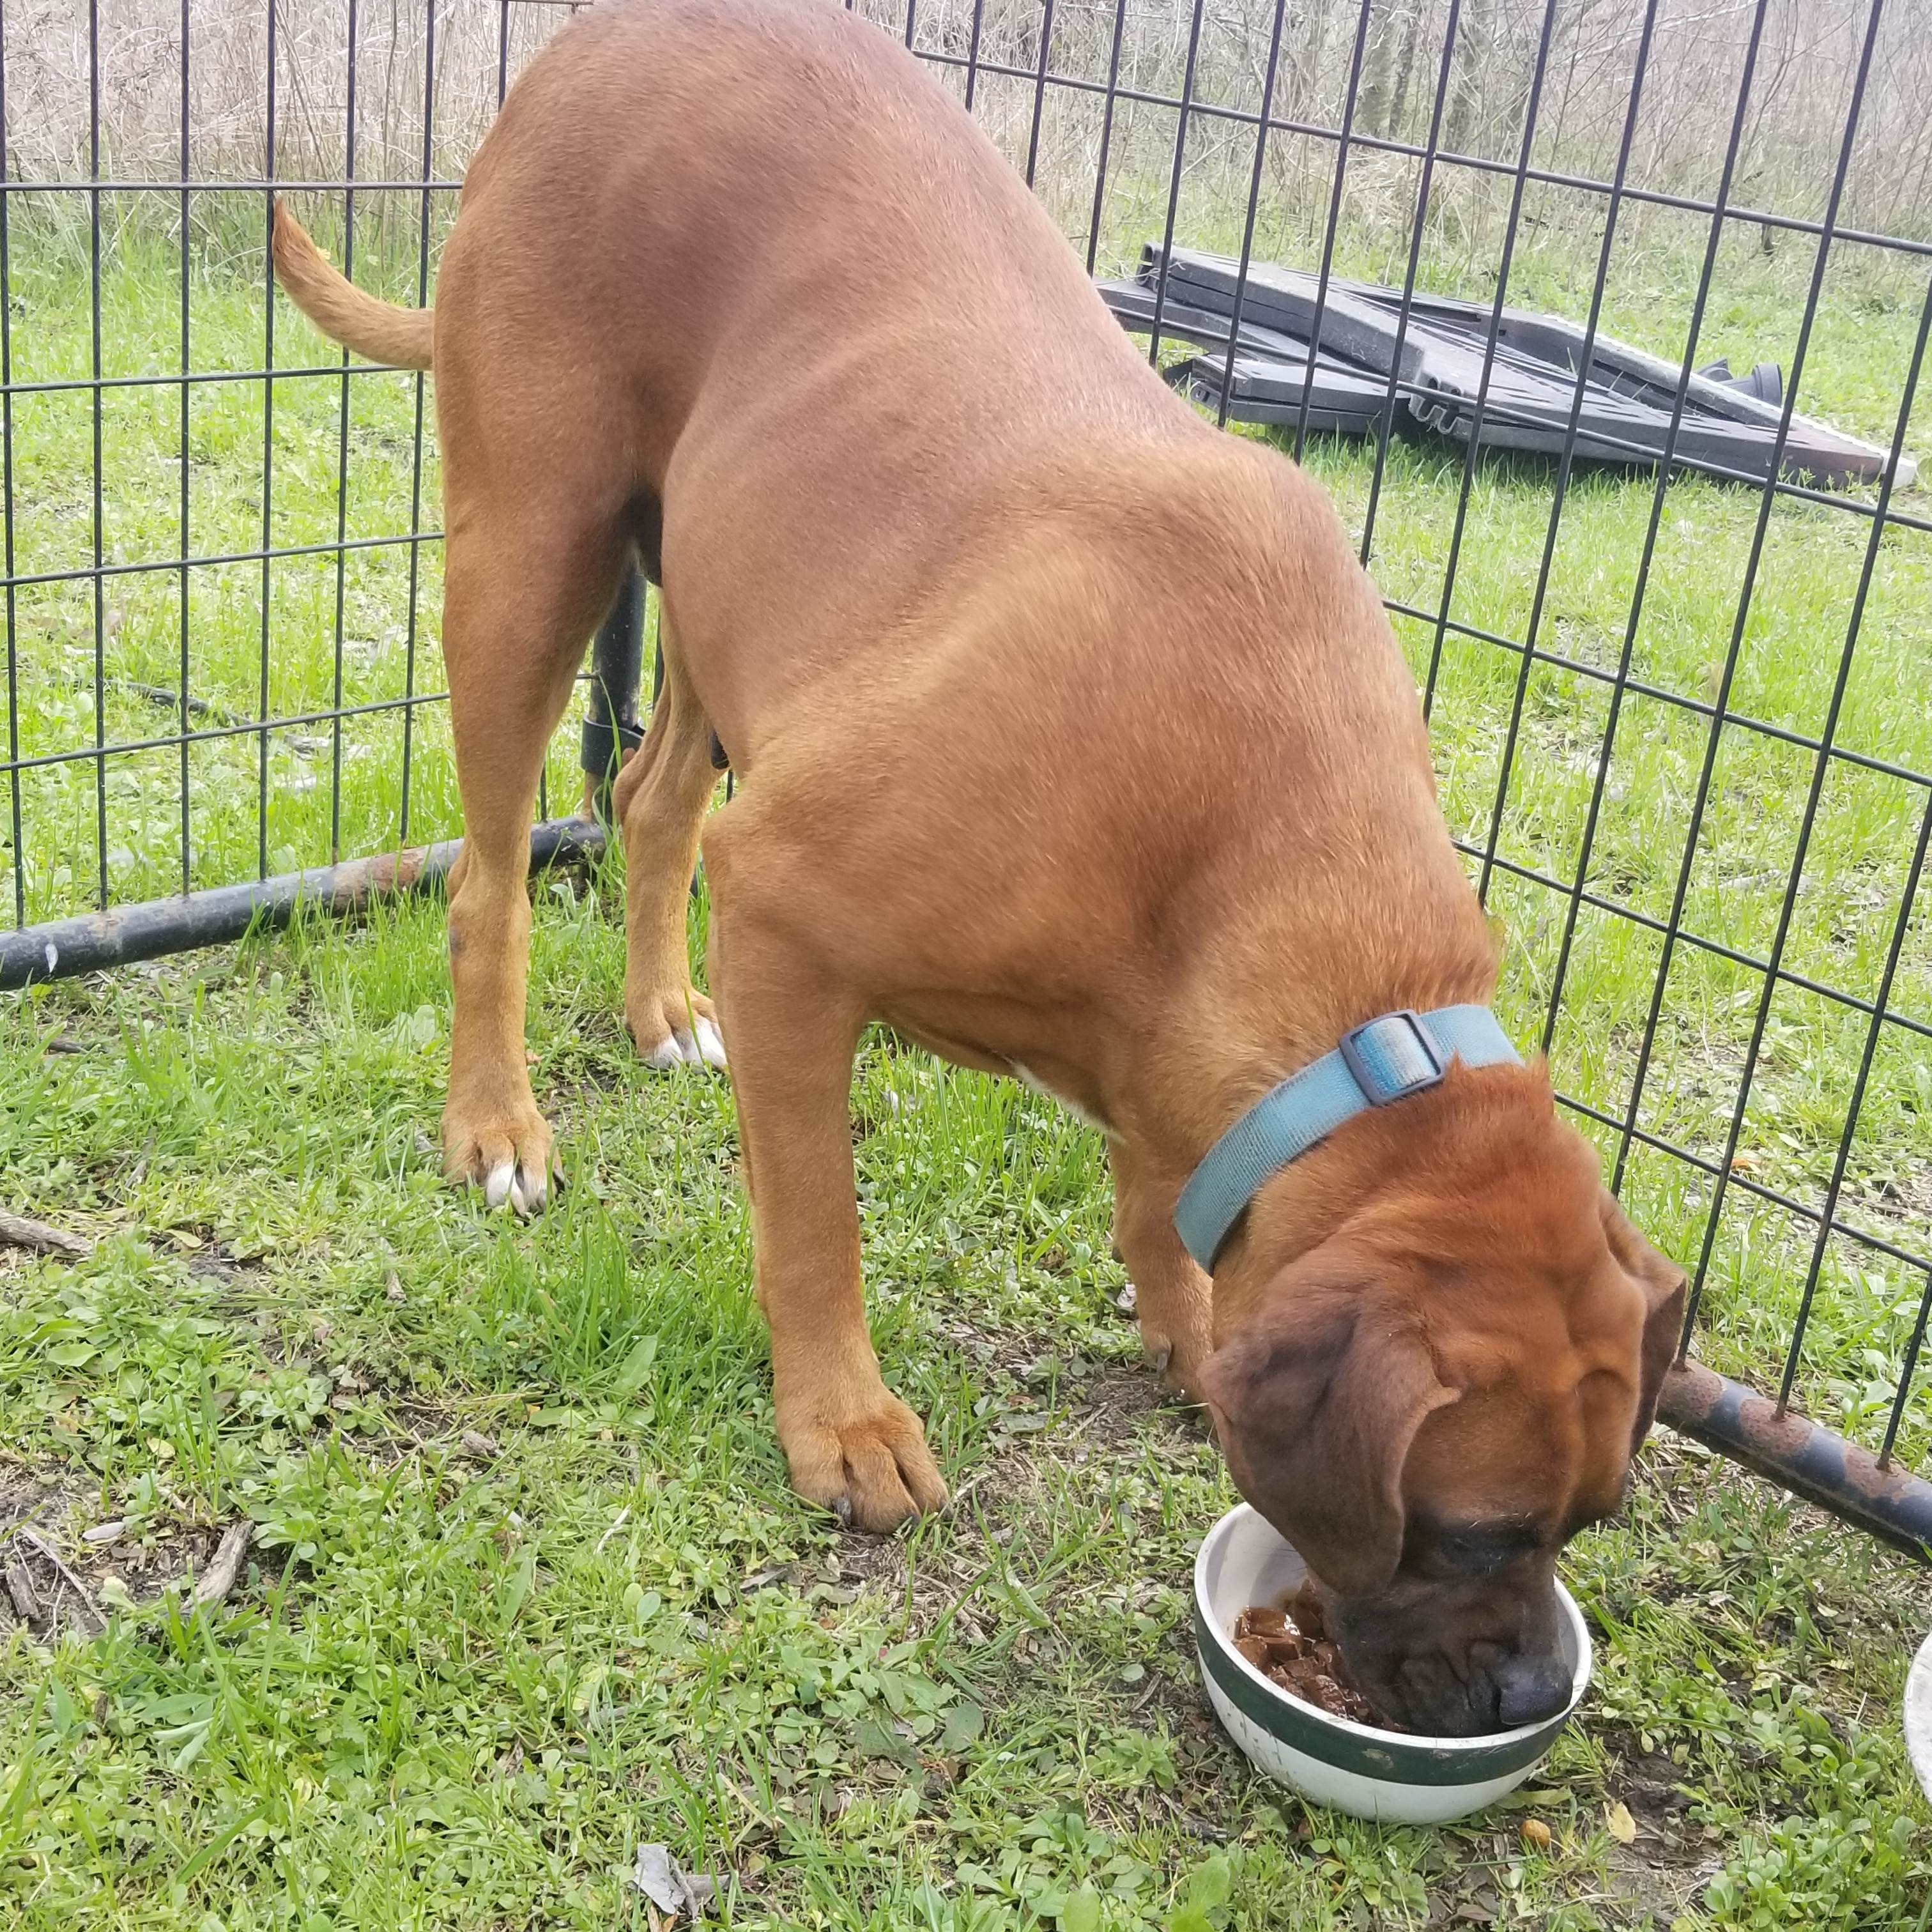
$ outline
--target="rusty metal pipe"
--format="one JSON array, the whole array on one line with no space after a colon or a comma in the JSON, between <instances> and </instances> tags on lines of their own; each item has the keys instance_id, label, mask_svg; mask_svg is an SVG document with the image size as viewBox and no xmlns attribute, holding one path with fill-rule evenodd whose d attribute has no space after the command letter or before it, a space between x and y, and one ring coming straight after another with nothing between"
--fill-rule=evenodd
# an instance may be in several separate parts
<instances>
[{"instance_id":1,"label":"rusty metal pipe","mask_svg":"<svg viewBox=\"0 0 1932 1932\"><path fill-rule=\"evenodd\" d=\"M1665 1382L1657 1410L1659 1421L1709 1446L1771 1480L1925 1562L1932 1563L1932 1484L1894 1463L1883 1465L1867 1450L1793 1411L1780 1411L1774 1402L1691 1360L1673 1366Z\"/></svg>"},{"instance_id":2,"label":"rusty metal pipe","mask_svg":"<svg viewBox=\"0 0 1932 1932\"><path fill-rule=\"evenodd\" d=\"M338 916L354 914L372 903L433 888L444 879L462 846L459 839L239 884L0 933L0 990L14 990L46 980L100 970L182 951L238 940L252 931L280 929L302 908ZM565 818L541 823L532 830L531 871L600 855L605 843L602 828L580 819Z\"/></svg>"}]
</instances>

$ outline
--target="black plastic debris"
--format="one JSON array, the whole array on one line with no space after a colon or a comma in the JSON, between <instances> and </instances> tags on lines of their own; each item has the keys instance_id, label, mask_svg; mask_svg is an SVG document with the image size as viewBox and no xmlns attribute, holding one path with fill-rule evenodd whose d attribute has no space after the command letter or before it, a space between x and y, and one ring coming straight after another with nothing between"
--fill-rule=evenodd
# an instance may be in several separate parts
<instances>
[{"instance_id":1,"label":"black plastic debris","mask_svg":"<svg viewBox=\"0 0 1932 1932\"><path fill-rule=\"evenodd\" d=\"M1290 424L1298 419L1304 388L1312 376L1307 344L1292 334L1258 324L1252 309L1244 303L1230 416L1241 422ZM1387 406L1388 383L1370 370L1324 352L1314 357L1308 426L1312 430L1372 434ZM1171 288L1160 316L1162 338L1224 348L1228 340L1229 314L1178 299ZM1146 281L1100 283L1100 292L1123 326L1144 333L1153 327L1156 293L1150 266ZM1222 357L1213 356L1196 358L1168 374L1201 400L1217 400L1222 382Z\"/></svg>"},{"instance_id":2,"label":"black plastic debris","mask_svg":"<svg viewBox=\"0 0 1932 1932\"><path fill-rule=\"evenodd\" d=\"M1168 378L1196 400L1216 404L1227 381L1230 418L1266 424L1298 422L1306 396L1309 428L1348 434L1378 434L1385 418L1396 434L1415 440L1436 434L1486 448L1559 454L1576 411L1575 454L1588 460L1654 469L1669 443L1680 368L1564 320L1521 310L1414 292L1405 318L1400 290L1332 278L1322 292L1312 272L1251 261L1241 290L1240 334L1230 342L1240 265L1230 258L1174 248L1162 287L1161 249L1148 244L1135 280L1099 284L1101 294L1125 328L1149 332L1159 304L1160 334L1204 351L1167 370ZM1734 482L1762 482L1768 471L1782 416L1782 372L1766 363L1738 377L1721 362L1690 376L1672 463ZM1784 479L1831 488L1877 482L1886 471L1888 453L1794 413L1778 466ZM1901 458L1894 487L1910 487L1915 466ZM1580 409L1576 378L1588 350ZM1496 340L1484 377L1493 318Z\"/></svg>"}]
</instances>

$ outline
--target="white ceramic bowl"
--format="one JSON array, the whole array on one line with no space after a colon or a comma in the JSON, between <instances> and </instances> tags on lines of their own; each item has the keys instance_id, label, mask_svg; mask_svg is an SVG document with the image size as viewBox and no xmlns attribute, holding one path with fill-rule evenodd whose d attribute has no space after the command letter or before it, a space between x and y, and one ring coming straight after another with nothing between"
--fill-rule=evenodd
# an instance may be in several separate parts
<instances>
[{"instance_id":1,"label":"white ceramic bowl","mask_svg":"<svg viewBox=\"0 0 1932 1932\"><path fill-rule=\"evenodd\" d=\"M1910 1762L1917 1778L1928 1799L1932 1799L1932 1634L1928 1636L1918 1652L1909 1674L1904 1700L1904 1730Z\"/></svg>"},{"instance_id":2,"label":"white ceramic bowl","mask_svg":"<svg viewBox=\"0 0 1932 1932\"><path fill-rule=\"evenodd\" d=\"M1226 1729L1258 1768L1316 1802L1373 1820L1419 1825L1444 1822L1479 1810L1520 1785L1543 1759L1583 1696L1591 1677L1593 1654L1586 1626L1576 1603L1558 1584L1563 1654L1572 1671L1572 1696L1562 1712L1528 1726L1476 1737L1438 1737L1388 1732L1334 1716L1280 1690L1234 1649L1231 1630L1241 1610L1254 1605L1279 1604L1300 1586L1308 1573L1300 1556L1259 1514L1244 1504L1220 1520L1202 1544L1194 1570L1197 1648L1210 1700Z\"/></svg>"}]
</instances>

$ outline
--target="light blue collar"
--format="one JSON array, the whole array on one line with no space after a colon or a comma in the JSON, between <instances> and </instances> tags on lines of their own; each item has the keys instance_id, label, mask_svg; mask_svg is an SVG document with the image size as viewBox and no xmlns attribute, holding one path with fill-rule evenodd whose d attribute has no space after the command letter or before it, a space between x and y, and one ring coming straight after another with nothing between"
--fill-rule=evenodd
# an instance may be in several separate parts
<instances>
[{"instance_id":1,"label":"light blue collar","mask_svg":"<svg viewBox=\"0 0 1932 1932\"><path fill-rule=\"evenodd\" d=\"M1202 1268L1211 1271L1216 1256L1235 1223L1266 1180L1354 1115L1433 1087L1456 1058L1471 1067L1521 1061L1491 1011L1484 1005L1458 1005L1422 1014L1405 1010L1378 1016L1344 1035L1340 1046L1273 1089L1222 1135L1204 1157L1178 1198L1174 1222L1186 1247Z\"/></svg>"}]
</instances>

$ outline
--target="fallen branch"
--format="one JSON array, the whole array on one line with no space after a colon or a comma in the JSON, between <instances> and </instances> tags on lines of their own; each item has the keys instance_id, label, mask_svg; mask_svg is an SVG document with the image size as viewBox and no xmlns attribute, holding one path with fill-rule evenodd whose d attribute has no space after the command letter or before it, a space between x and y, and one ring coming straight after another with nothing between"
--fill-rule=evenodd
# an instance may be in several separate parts
<instances>
[{"instance_id":1,"label":"fallen branch","mask_svg":"<svg viewBox=\"0 0 1932 1932\"><path fill-rule=\"evenodd\" d=\"M93 1253L93 1244L86 1240L37 1220L0 1209L0 1243L39 1252L58 1256L73 1260L87 1260Z\"/></svg>"}]
</instances>

